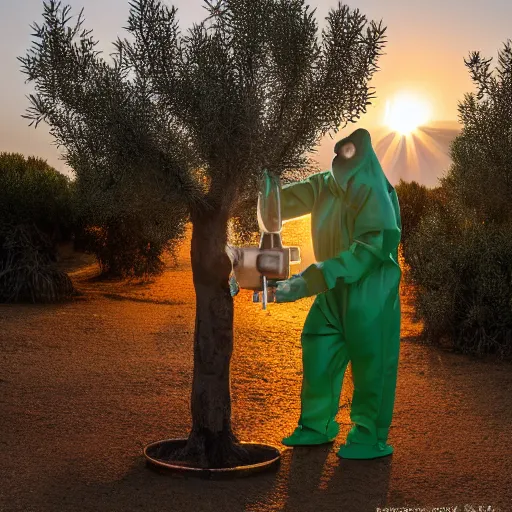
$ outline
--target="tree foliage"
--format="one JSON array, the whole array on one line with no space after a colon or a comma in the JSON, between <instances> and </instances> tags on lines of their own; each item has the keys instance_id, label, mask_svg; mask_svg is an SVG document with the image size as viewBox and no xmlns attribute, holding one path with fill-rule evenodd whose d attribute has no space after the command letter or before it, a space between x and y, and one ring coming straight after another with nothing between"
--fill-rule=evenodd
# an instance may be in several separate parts
<instances>
[{"instance_id":1,"label":"tree foliage","mask_svg":"<svg viewBox=\"0 0 512 512\"><path fill-rule=\"evenodd\" d=\"M29 80L37 85L27 117L37 124L46 120L59 144L65 148L66 161L77 173L79 187L93 192L88 196L102 198L95 211L117 207L121 200L133 209L161 201L174 206L177 218L188 212L215 208L220 201L235 209L253 193L263 167L278 173L308 164L307 155L322 135L360 117L374 93L369 84L383 47L385 30L381 23L368 22L364 15L341 4L330 12L320 35L315 15L303 0L225 0L206 4L208 17L182 35L177 22L177 9L155 0L132 0L127 29L132 41L117 39L111 65L102 58L90 31L82 29L82 12L72 27L70 9L52 0L44 3L44 25L33 25L37 42L21 62Z\"/></svg>"},{"instance_id":2,"label":"tree foliage","mask_svg":"<svg viewBox=\"0 0 512 512\"><path fill-rule=\"evenodd\" d=\"M52 238L56 236L66 238L70 236L73 221L72 196L73 192L70 180L50 166L44 160L30 156L26 158L20 154L2 152L0 156L0 222L18 223L35 223L41 231Z\"/></svg>"},{"instance_id":3,"label":"tree foliage","mask_svg":"<svg viewBox=\"0 0 512 512\"><path fill-rule=\"evenodd\" d=\"M58 172L41 159L12 153L0 153L0 302L53 302L70 297L73 292L73 287L67 275L55 268L55 263L57 256L56 243L70 238L73 230L72 188L68 178Z\"/></svg>"},{"instance_id":4,"label":"tree foliage","mask_svg":"<svg viewBox=\"0 0 512 512\"><path fill-rule=\"evenodd\" d=\"M436 343L446 340L459 351L479 355L491 353L506 357L512 356L512 230L510 222L512 218L511 192L512 162L510 149L512 145L512 45L508 41L499 54L499 62L495 69L491 70L491 59L484 59L476 51L465 61L477 89L476 93L467 94L459 106L460 120L463 124L463 129L452 145L453 164L446 176L442 178L437 201L430 204L409 244L407 253L412 277L417 286L417 311L424 322L426 338Z\"/></svg>"},{"instance_id":5,"label":"tree foliage","mask_svg":"<svg viewBox=\"0 0 512 512\"><path fill-rule=\"evenodd\" d=\"M512 210L510 203L512 191L512 44L509 40L499 52L497 65L493 70L491 58L483 58L479 52L473 52L465 62L476 88L476 93L465 94L465 99L459 105L459 114L463 129L452 145L451 155L454 163L444 181L445 187L452 188L455 195L469 208L474 210L481 221L497 223L510 222Z\"/></svg>"}]
</instances>

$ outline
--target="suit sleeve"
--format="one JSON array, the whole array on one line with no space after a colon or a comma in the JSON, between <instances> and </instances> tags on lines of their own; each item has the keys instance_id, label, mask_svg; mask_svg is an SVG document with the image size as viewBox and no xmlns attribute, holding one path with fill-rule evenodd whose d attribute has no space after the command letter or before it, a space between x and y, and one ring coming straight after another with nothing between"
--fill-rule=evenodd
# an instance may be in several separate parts
<instances>
[{"instance_id":1,"label":"suit sleeve","mask_svg":"<svg viewBox=\"0 0 512 512\"><path fill-rule=\"evenodd\" d=\"M313 208L315 200L315 190L312 176L306 180L299 182L283 186L281 189L280 199L281 203L281 215L283 220L288 220L305 215L310 214Z\"/></svg>"},{"instance_id":2,"label":"suit sleeve","mask_svg":"<svg viewBox=\"0 0 512 512\"><path fill-rule=\"evenodd\" d=\"M350 284L355 283L373 271L384 261L389 260L390 254L395 251L400 239L400 230L392 203L387 191L383 188L382 190L369 189L364 195L364 199L355 219L353 234L350 247L336 256L323 262L311 265L301 274L306 282L310 295L315 295L334 288L338 279L343 279L345 283Z\"/></svg>"}]
</instances>

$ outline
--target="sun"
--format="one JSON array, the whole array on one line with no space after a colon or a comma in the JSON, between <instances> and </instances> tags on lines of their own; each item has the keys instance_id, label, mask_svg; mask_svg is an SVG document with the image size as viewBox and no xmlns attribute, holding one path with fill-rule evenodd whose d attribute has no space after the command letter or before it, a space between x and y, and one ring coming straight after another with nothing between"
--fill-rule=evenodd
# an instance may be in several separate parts
<instances>
[{"instance_id":1,"label":"sun","mask_svg":"<svg viewBox=\"0 0 512 512\"><path fill-rule=\"evenodd\" d=\"M409 135L419 127L425 125L430 119L431 112L430 105L420 97L412 94L404 93L400 93L393 99L386 102L385 124L392 130L404 136Z\"/></svg>"}]
</instances>

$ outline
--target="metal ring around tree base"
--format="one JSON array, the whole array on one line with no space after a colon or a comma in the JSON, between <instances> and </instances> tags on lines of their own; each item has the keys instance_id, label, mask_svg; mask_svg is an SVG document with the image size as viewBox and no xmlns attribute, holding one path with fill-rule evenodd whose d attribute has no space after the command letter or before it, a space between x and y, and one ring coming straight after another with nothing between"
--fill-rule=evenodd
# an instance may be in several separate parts
<instances>
[{"instance_id":1,"label":"metal ring around tree base","mask_svg":"<svg viewBox=\"0 0 512 512\"><path fill-rule=\"evenodd\" d=\"M167 453L182 448L186 445L187 439L183 439L173 439L161 440L147 445L144 449L144 455L146 459L146 463L150 468L159 471L157 472L176 474L178 476L187 476L211 479L224 479L237 478L249 476L266 471L277 469L280 463L281 451L275 446L257 443L245 442L240 442L243 447L248 450L254 462L250 464L235 467L225 468L214 468L210 469L194 467L183 463L167 461L157 457L158 451L163 447Z\"/></svg>"}]
</instances>

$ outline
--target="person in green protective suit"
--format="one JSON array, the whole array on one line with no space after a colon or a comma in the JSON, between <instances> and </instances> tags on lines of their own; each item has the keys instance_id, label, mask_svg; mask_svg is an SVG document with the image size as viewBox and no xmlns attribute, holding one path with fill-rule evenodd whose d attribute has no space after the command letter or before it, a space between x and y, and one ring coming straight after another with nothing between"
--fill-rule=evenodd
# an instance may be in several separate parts
<instances>
[{"instance_id":1,"label":"person in green protective suit","mask_svg":"<svg viewBox=\"0 0 512 512\"><path fill-rule=\"evenodd\" d=\"M342 384L347 364L351 363L354 387L350 416L353 426L338 453L340 457L352 459L371 459L391 454L393 449L387 442L394 406L400 339L400 309L399 288L401 273L398 261L398 249L401 233L401 220L396 192L385 176L372 147L370 135L366 130L359 129L337 143L331 170L313 175L304 181L283 186L281 192L281 208L283 220L311 214L313 248L317 262L298 275L277 283L276 302L290 302L317 295L302 331L303 373L299 427L282 442L288 446L321 444L333 441L340 429L335 419L338 411Z\"/></svg>"}]
</instances>

